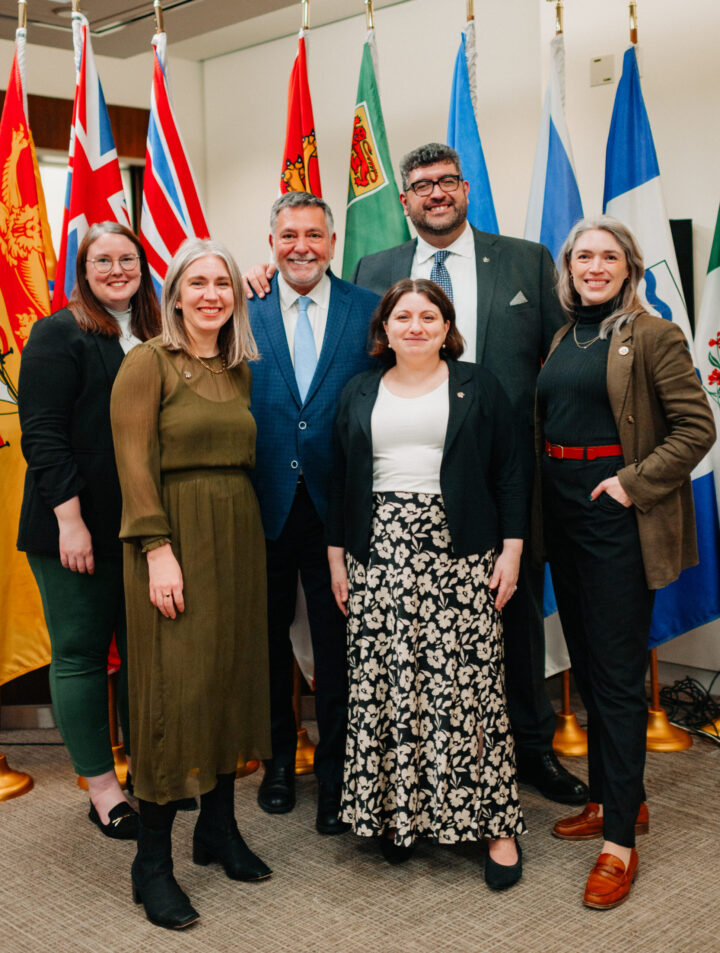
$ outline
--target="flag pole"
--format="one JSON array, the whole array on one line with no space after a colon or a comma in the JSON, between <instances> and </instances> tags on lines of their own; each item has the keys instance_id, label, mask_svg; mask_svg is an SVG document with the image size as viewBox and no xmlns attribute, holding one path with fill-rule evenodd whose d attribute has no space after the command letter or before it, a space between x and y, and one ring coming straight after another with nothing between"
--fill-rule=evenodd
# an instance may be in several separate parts
<instances>
[{"instance_id":1,"label":"flag pole","mask_svg":"<svg viewBox=\"0 0 720 953\"><path fill-rule=\"evenodd\" d=\"M690 733L671 724L665 711L660 705L657 648L653 648L650 652L650 669L651 701L648 713L648 722L646 746L646 751L668 753L684 750L692 746L693 742Z\"/></svg>"},{"instance_id":2,"label":"flag pole","mask_svg":"<svg viewBox=\"0 0 720 953\"><path fill-rule=\"evenodd\" d=\"M636 0L632 0L629 4L630 32L630 40L632 44L637 45L638 41L638 28L637 5Z\"/></svg>"},{"instance_id":3,"label":"flag pole","mask_svg":"<svg viewBox=\"0 0 720 953\"><path fill-rule=\"evenodd\" d=\"M302 16L302 30L306 32L309 28L309 0L301 0Z\"/></svg>"},{"instance_id":4,"label":"flag pole","mask_svg":"<svg viewBox=\"0 0 720 953\"><path fill-rule=\"evenodd\" d=\"M564 25L563 21L564 17L564 5L563 0L547 0L547 2L555 3L555 19L556 35L562 34L564 31Z\"/></svg>"},{"instance_id":5,"label":"flag pole","mask_svg":"<svg viewBox=\"0 0 720 953\"><path fill-rule=\"evenodd\" d=\"M80 0L72 0L72 13L81 13L80 6Z\"/></svg>"},{"instance_id":6,"label":"flag pole","mask_svg":"<svg viewBox=\"0 0 720 953\"><path fill-rule=\"evenodd\" d=\"M467 0L467 14L466 19L468 23L474 20L474 0Z\"/></svg>"},{"instance_id":7,"label":"flag pole","mask_svg":"<svg viewBox=\"0 0 720 953\"><path fill-rule=\"evenodd\" d=\"M374 19L373 0L364 0L366 8L366 27L368 31L373 30L374 28Z\"/></svg>"},{"instance_id":8,"label":"flag pole","mask_svg":"<svg viewBox=\"0 0 720 953\"><path fill-rule=\"evenodd\" d=\"M18 23L17 25L18 29L26 29L27 19L27 0L18 0Z\"/></svg>"},{"instance_id":9,"label":"flag pole","mask_svg":"<svg viewBox=\"0 0 720 953\"><path fill-rule=\"evenodd\" d=\"M160 34L165 32L163 10L160 0L154 0L153 7L154 5L154 11L156 26L156 33Z\"/></svg>"}]
</instances>

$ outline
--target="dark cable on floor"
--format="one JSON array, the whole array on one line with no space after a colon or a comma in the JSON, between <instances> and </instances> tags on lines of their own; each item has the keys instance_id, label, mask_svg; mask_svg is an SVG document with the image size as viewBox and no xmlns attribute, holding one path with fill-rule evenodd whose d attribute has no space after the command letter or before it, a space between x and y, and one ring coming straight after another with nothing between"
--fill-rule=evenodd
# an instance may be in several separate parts
<instances>
[{"instance_id":1,"label":"dark cable on floor","mask_svg":"<svg viewBox=\"0 0 720 953\"><path fill-rule=\"evenodd\" d=\"M694 732L715 741L720 742L720 704L712 695L712 690L720 674L718 671L707 689L697 680L689 677L676 681L673 685L662 688L660 692L660 700L667 713L670 722L680 727Z\"/></svg>"}]
</instances>

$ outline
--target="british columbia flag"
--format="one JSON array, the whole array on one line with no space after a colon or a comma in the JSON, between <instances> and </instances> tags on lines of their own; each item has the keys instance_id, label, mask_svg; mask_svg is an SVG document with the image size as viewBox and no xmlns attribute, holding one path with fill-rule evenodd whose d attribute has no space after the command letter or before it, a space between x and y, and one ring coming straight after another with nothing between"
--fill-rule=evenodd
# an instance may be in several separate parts
<instances>
[{"instance_id":1,"label":"british columbia flag","mask_svg":"<svg viewBox=\"0 0 720 953\"><path fill-rule=\"evenodd\" d=\"M208 238L209 234L196 183L175 118L169 94L166 65L167 40L165 32L155 34L153 39L154 59L150 115L148 131L140 234L158 296L171 259L184 240L189 237Z\"/></svg>"},{"instance_id":2,"label":"british columbia flag","mask_svg":"<svg viewBox=\"0 0 720 953\"><path fill-rule=\"evenodd\" d=\"M73 12L73 38L76 68L76 85L68 160L68 173L61 243L52 303L53 311L66 305L75 281L75 264L78 247L90 226L100 221L115 220L130 227L118 159L103 93L95 65L89 34L89 22L83 14Z\"/></svg>"}]
</instances>

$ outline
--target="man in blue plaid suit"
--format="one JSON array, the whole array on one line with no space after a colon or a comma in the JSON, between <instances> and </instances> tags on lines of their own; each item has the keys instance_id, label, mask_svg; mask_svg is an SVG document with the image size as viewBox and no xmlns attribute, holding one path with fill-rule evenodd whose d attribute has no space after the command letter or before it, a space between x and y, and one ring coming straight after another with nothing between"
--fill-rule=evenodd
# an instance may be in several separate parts
<instances>
[{"instance_id":1,"label":"man in blue plaid suit","mask_svg":"<svg viewBox=\"0 0 720 953\"><path fill-rule=\"evenodd\" d=\"M337 278L328 269L336 244L331 210L321 198L307 193L289 192L279 198L272 207L269 236L278 270L267 295L249 300L251 326L262 357L252 365L253 380L251 408L257 423L257 450L253 481L260 505L267 547L272 759L265 762L265 773L258 795L259 806L269 813L284 813L293 809L296 727L292 705L292 650L288 633L295 614L298 571L305 595L315 664L315 696L319 736L314 766L319 787L316 826L320 833L335 834L348 829L338 818L343 766L347 710L345 620L336 605L331 591L324 527L331 466L333 421L338 397L348 380L370 366L367 343L369 321L380 297Z\"/></svg>"}]
</instances>

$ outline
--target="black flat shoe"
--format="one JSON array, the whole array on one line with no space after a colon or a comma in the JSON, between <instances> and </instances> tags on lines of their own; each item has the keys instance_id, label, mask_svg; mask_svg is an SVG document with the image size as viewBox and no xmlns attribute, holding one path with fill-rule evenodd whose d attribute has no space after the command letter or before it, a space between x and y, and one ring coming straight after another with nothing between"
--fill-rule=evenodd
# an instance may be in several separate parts
<instances>
[{"instance_id":1,"label":"black flat shoe","mask_svg":"<svg viewBox=\"0 0 720 953\"><path fill-rule=\"evenodd\" d=\"M294 765L284 766L271 765L265 768L265 773L258 792L257 801L262 810L271 814L279 814L291 812L295 806L295 772Z\"/></svg>"},{"instance_id":2,"label":"black flat shoe","mask_svg":"<svg viewBox=\"0 0 720 953\"><path fill-rule=\"evenodd\" d=\"M389 863L393 865L398 865L404 863L409 860L415 850L415 843L407 846L396 845L394 841L390 838L385 836L381 836L380 841L380 846L384 859Z\"/></svg>"},{"instance_id":3,"label":"black flat shoe","mask_svg":"<svg viewBox=\"0 0 720 953\"><path fill-rule=\"evenodd\" d=\"M486 857L484 872L485 881L490 890L501 891L507 889L515 885L522 878L522 851L516 837L515 842L518 856L516 863L512 865L502 865L497 863L492 859L488 850Z\"/></svg>"},{"instance_id":4,"label":"black flat shoe","mask_svg":"<svg viewBox=\"0 0 720 953\"><path fill-rule=\"evenodd\" d=\"M126 801L122 801L109 811L109 821L106 825L102 822L94 804L90 802L89 818L102 832L106 836L113 839L130 840L137 840L139 819L137 814Z\"/></svg>"},{"instance_id":5,"label":"black flat shoe","mask_svg":"<svg viewBox=\"0 0 720 953\"><path fill-rule=\"evenodd\" d=\"M553 751L549 751L542 754L523 755L521 752L518 757L518 780L522 783L534 787L542 796L559 803L574 805L586 804L590 792L585 784L561 765Z\"/></svg>"}]
</instances>

